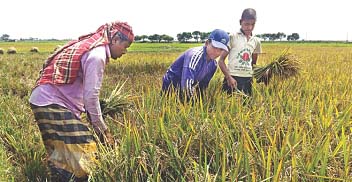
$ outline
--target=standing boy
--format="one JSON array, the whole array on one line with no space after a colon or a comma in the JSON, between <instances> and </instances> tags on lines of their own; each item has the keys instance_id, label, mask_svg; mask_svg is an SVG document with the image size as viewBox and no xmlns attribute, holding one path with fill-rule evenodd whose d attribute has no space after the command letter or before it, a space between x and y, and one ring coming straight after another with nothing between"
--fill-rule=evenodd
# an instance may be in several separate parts
<instances>
[{"instance_id":1,"label":"standing boy","mask_svg":"<svg viewBox=\"0 0 352 182\"><path fill-rule=\"evenodd\" d=\"M255 26L256 20L256 12L253 8L248 8L243 11L240 21L241 28L239 32L230 35L230 40L228 45L230 49L228 53L223 53L220 57L219 62L219 66L225 76L222 87L228 94L232 94L232 92L238 90L243 92L248 96L252 95L252 81L253 67L256 63L258 58L258 54L261 53L261 43L258 37L253 36L252 32ZM224 61L228 54L228 65L226 67Z\"/></svg>"}]
</instances>

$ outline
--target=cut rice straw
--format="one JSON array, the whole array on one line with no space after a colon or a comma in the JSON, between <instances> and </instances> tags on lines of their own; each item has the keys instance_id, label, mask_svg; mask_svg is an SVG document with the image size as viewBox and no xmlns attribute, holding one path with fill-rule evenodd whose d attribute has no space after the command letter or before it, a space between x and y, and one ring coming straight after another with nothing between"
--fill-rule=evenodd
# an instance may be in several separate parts
<instances>
[{"instance_id":1,"label":"cut rice straw","mask_svg":"<svg viewBox=\"0 0 352 182\"><path fill-rule=\"evenodd\" d=\"M300 66L301 63L296 56L291 53L288 52L288 49L285 49L282 54L277 57L270 63L263 67L258 67L254 68L253 76L257 81L258 83L263 82L267 85L273 76L281 80L283 80L291 77L296 76L299 74Z\"/></svg>"},{"instance_id":2,"label":"cut rice straw","mask_svg":"<svg viewBox=\"0 0 352 182\"><path fill-rule=\"evenodd\" d=\"M130 95L127 93L122 92L122 89L125 84L127 80L122 83L123 84L119 83L117 84L114 90L113 90L108 98L105 98L100 100L100 104L103 116L105 117L108 116L114 117L126 110L130 109L133 107L133 103L131 100L131 95Z\"/></svg>"}]
</instances>

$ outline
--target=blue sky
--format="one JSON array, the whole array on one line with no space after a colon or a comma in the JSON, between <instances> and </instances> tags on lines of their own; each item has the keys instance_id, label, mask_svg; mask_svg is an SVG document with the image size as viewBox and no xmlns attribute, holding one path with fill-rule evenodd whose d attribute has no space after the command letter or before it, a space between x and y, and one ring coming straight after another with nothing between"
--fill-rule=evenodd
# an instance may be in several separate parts
<instances>
[{"instance_id":1,"label":"blue sky","mask_svg":"<svg viewBox=\"0 0 352 182\"><path fill-rule=\"evenodd\" d=\"M230 32L239 30L239 21L242 10L249 7L256 9L258 18L254 33L258 34L282 32L286 34L298 33L302 39L313 40L347 40L352 41L352 24L350 20L352 12L348 5L350 4L348 0L259 0L150 0L126 0L122 2L118 0L101 0L97 1L85 0L29 0L8 0L1 3L1 12L0 34L9 34L11 38L55 38L59 39L70 38L75 39L81 35L95 31L102 24L116 20L127 21L133 28L136 35L166 34L175 37L177 33L196 30L209 32L216 28L220 28ZM69 7L64 4L69 4Z\"/></svg>"}]
</instances>

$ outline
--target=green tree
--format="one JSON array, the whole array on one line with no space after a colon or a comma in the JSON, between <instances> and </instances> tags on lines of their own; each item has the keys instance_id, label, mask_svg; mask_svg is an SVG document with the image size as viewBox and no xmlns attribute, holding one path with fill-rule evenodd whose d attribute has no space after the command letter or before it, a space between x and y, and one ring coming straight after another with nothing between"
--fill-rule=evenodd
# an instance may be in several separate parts
<instances>
[{"instance_id":1,"label":"green tree","mask_svg":"<svg viewBox=\"0 0 352 182\"><path fill-rule=\"evenodd\" d=\"M183 32L178 34L177 33L177 38L179 42L188 42L188 40L192 38L192 33L190 32Z\"/></svg>"},{"instance_id":2,"label":"green tree","mask_svg":"<svg viewBox=\"0 0 352 182\"><path fill-rule=\"evenodd\" d=\"M298 40L300 37L298 33L292 33L293 40Z\"/></svg>"},{"instance_id":3,"label":"green tree","mask_svg":"<svg viewBox=\"0 0 352 182\"><path fill-rule=\"evenodd\" d=\"M276 38L280 40L280 42L283 38L287 37L285 36L287 35L282 32L279 32L276 34Z\"/></svg>"},{"instance_id":4,"label":"green tree","mask_svg":"<svg viewBox=\"0 0 352 182\"><path fill-rule=\"evenodd\" d=\"M204 42L207 40L211 32L201 32L200 37L201 41Z\"/></svg>"},{"instance_id":5,"label":"green tree","mask_svg":"<svg viewBox=\"0 0 352 182\"><path fill-rule=\"evenodd\" d=\"M168 35L163 34L162 36L161 34L161 40L162 40L166 42L170 42L174 40L174 38Z\"/></svg>"},{"instance_id":6,"label":"green tree","mask_svg":"<svg viewBox=\"0 0 352 182\"><path fill-rule=\"evenodd\" d=\"M148 39L153 42L160 42L161 40L160 36L161 38L161 36L157 34L153 34L153 35L148 36Z\"/></svg>"},{"instance_id":7,"label":"green tree","mask_svg":"<svg viewBox=\"0 0 352 182\"><path fill-rule=\"evenodd\" d=\"M200 39L201 33L200 31L193 31L192 34L193 37L196 41L198 43Z\"/></svg>"},{"instance_id":8,"label":"green tree","mask_svg":"<svg viewBox=\"0 0 352 182\"><path fill-rule=\"evenodd\" d=\"M144 42L148 39L148 35L141 35L141 41Z\"/></svg>"},{"instance_id":9,"label":"green tree","mask_svg":"<svg viewBox=\"0 0 352 182\"><path fill-rule=\"evenodd\" d=\"M297 33L292 33L292 34L287 36L287 40L289 41L293 40L294 41L299 39L299 34Z\"/></svg>"},{"instance_id":10,"label":"green tree","mask_svg":"<svg viewBox=\"0 0 352 182\"><path fill-rule=\"evenodd\" d=\"M273 40L273 34L267 33L265 33L261 35L262 36L260 37L264 39L264 41L269 40Z\"/></svg>"},{"instance_id":11,"label":"green tree","mask_svg":"<svg viewBox=\"0 0 352 182\"><path fill-rule=\"evenodd\" d=\"M0 40L8 41L10 36L11 35L5 34L3 34L0 38Z\"/></svg>"},{"instance_id":12,"label":"green tree","mask_svg":"<svg viewBox=\"0 0 352 182\"><path fill-rule=\"evenodd\" d=\"M142 40L141 36L137 35L134 37L134 41L138 41Z\"/></svg>"}]
</instances>

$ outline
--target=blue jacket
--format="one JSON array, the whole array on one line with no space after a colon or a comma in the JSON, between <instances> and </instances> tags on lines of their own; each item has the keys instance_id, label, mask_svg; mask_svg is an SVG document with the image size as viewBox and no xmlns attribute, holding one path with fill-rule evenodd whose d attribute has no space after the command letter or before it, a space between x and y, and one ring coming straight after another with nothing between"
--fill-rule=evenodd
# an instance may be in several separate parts
<instances>
[{"instance_id":1,"label":"blue jacket","mask_svg":"<svg viewBox=\"0 0 352 182\"><path fill-rule=\"evenodd\" d=\"M211 60L207 62L206 59L206 49L205 45L200 47L191 48L186 51L179 57L176 60L169 68L166 73L163 77L163 81L162 90L167 91L171 84L176 88L186 92L189 96L193 95L194 91L194 86L198 84L199 88L203 90L208 87L209 83L215 72L217 68L217 64L216 60Z\"/></svg>"}]
</instances>

